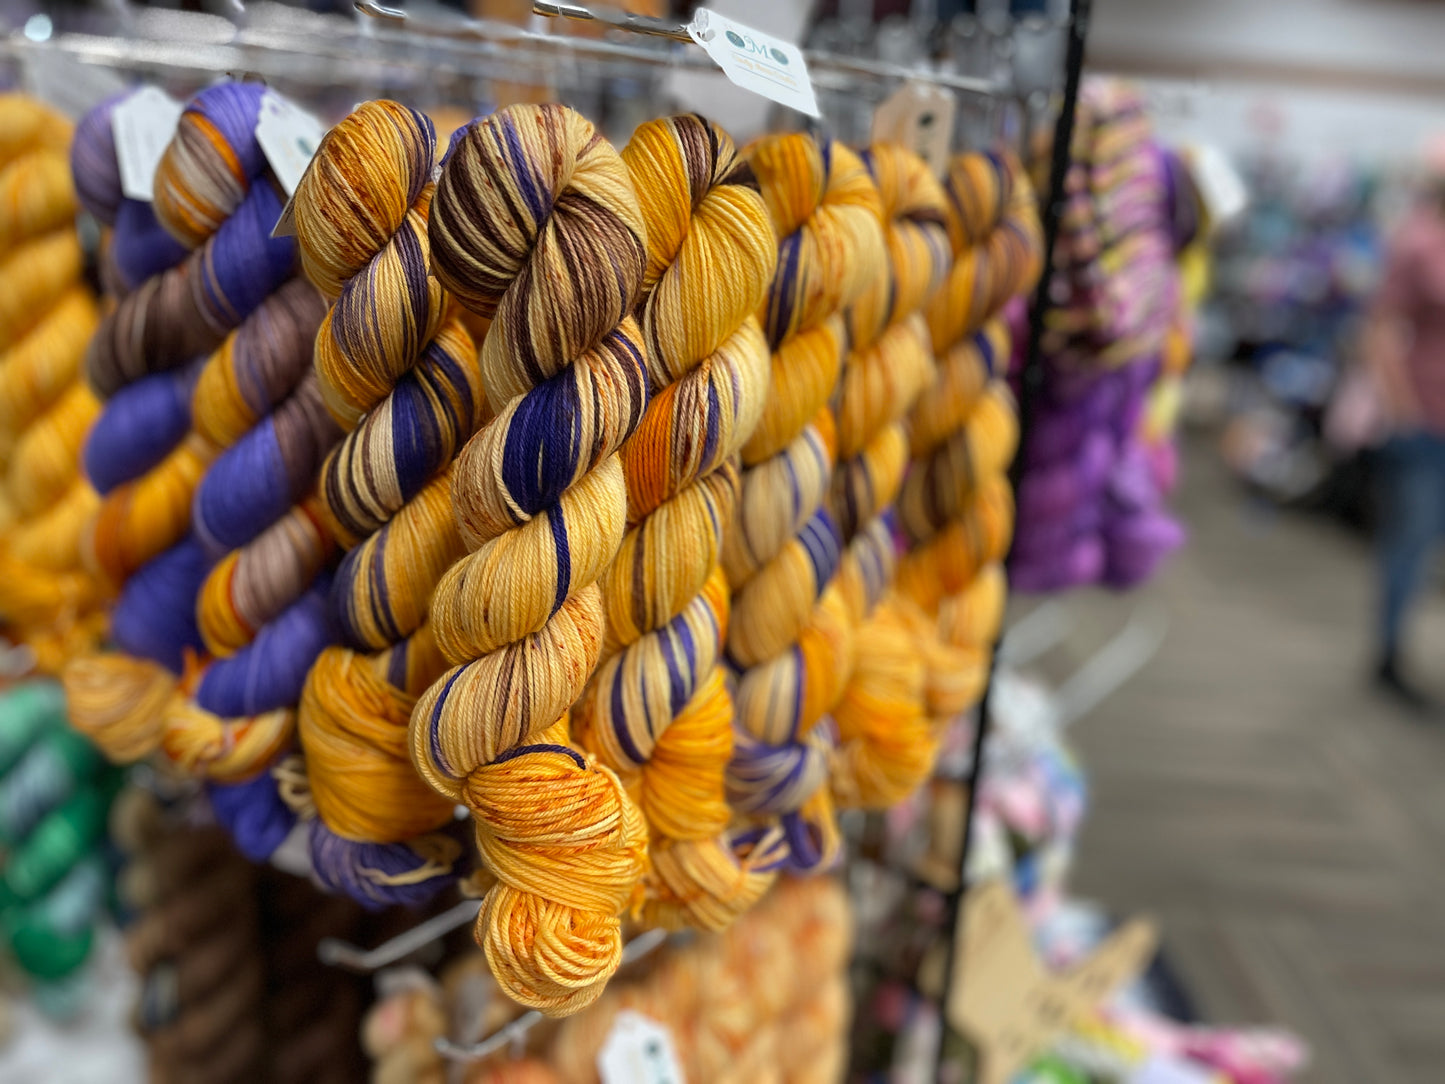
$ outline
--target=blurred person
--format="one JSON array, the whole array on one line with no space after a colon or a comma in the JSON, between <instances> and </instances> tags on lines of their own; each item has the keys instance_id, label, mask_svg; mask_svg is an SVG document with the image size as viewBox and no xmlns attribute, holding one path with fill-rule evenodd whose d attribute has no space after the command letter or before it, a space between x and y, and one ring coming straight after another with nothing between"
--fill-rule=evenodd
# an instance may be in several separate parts
<instances>
[{"instance_id":1,"label":"blurred person","mask_svg":"<svg viewBox=\"0 0 1445 1084\"><path fill-rule=\"evenodd\" d=\"M1402 671L1401 642L1405 621L1424 581L1426 567L1445 528L1445 137L1443 133L1426 146L1425 184L1416 204L1390 241L1383 280L1373 306L1365 336L1365 356L1391 430L1381 452L1382 479L1379 536L1380 616L1376 685L1394 700L1419 713L1437 714L1437 705Z\"/></svg>"}]
</instances>

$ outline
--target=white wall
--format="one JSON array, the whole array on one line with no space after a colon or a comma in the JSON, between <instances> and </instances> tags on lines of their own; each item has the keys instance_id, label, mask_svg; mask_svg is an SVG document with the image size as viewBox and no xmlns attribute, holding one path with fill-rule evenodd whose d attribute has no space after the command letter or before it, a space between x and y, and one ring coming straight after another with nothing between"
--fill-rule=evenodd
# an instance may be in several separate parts
<instances>
[{"instance_id":1,"label":"white wall","mask_svg":"<svg viewBox=\"0 0 1445 1084\"><path fill-rule=\"evenodd\" d=\"M1440 56L1445 46L1445 5L1429 0L1095 0L1090 37L1090 53L1104 62L1131 60L1164 68L1191 68L1207 75L1211 66L1228 70L1249 66L1376 80L1383 84L1413 79L1445 91L1445 67Z\"/></svg>"},{"instance_id":2,"label":"white wall","mask_svg":"<svg viewBox=\"0 0 1445 1084\"><path fill-rule=\"evenodd\" d=\"M1251 155L1265 150L1309 162L1344 158L1389 166L1406 166L1418 158L1421 147L1433 136L1445 135L1445 101L1405 95L1385 95L1227 81L1152 79L1136 79L1148 95L1159 134L1171 143L1211 143L1230 153Z\"/></svg>"},{"instance_id":3,"label":"white wall","mask_svg":"<svg viewBox=\"0 0 1445 1084\"><path fill-rule=\"evenodd\" d=\"M1406 162L1431 134L1445 134L1445 4L1426 0L1096 0L1087 53L1091 71L1122 71L1142 80L1154 98L1160 131L1168 138L1208 141L1234 151L1252 151L1264 146L1308 160L1343 156Z\"/></svg>"}]
</instances>

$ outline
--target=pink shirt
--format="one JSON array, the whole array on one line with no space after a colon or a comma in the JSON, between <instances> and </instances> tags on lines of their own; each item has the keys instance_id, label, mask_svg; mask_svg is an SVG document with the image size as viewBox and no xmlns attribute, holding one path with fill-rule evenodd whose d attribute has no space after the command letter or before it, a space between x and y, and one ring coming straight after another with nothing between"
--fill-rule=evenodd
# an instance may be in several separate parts
<instances>
[{"instance_id":1,"label":"pink shirt","mask_svg":"<svg viewBox=\"0 0 1445 1084\"><path fill-rule=\"evenodd\" d=\"M1445 215L1429 207L1420 207L1409 216L1393 238L1387 258L1385 275L1377 302L1384 313L1405 320L1411 331L1411 340L1405 360L1406 371L1413 386L1425 425L1433 431L1445 433Z\"/></svg>"}]
</instances>

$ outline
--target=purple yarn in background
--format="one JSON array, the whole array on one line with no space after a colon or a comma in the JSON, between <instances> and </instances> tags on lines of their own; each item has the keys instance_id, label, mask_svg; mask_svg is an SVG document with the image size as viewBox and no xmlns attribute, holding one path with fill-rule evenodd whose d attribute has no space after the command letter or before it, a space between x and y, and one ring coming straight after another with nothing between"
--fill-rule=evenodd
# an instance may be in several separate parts
<instances>
[{"instance_id":1,"label":"purple yarn in background","mask_svg":"<svg viewBox=\"0 0 1445 1084\"><path fill-rule=\"evenodd\" d=\"M232 330L290 277L295 267L297 250L294 237L270 237L283 206L280 194L269 184L257 184L202 248L191 289L201 313L219 335Z\"/></svg>"},{"instance_id":2,"label":"purple yarn in background","mask_svg":"<svg viewBox=\"0 0 1445 1084\"><path fill-rule=\"evenodd\" d=\"M112 617L112 638L128 654L158 662L177 674L183 669L185 649L202 650L202 642L195 616L195 599L211 564L199 543L192 535L146 564L133 575L123 588Z\"/></svg>"},{"instance_id":3,"label":"purple yarn in background","mask_svg":"<svg viewBox=\"0 0 1445 1084\"><path fill-rule=\"evenodd\" d=\"M77 124L71 148L71 168L77 196L82 206L102 223L113 227L110 255L127 288L133 289L148 277L176 264L186 255L186 249L165 231L156 218L150 203L124 198L112 129L112 114L115 107L133 92L128 91L103 102L88 112Z\"/></svg>"},{"instance_id":4,"label":"purple yarn in background","mask_svg":"<svg viewBox=\"0 0 1445 1084\"><path fill-rule=\"evenodd\" d=\"M197 489L193 504L193 527L210 552L218 556L241 547L279 519L310 491L327 453L341 437L341 430L325 407L315 376L309 372L293 395L213 462Z\"/></svg>"},{"instance_id":5,"label":"purple yarn in background","mask_svg":"<svg viewBox=\"0 0 1445 1084\"><path fill-rule=\"evenodd\" d=\"M1116 519L1106 530L1107 556L1103 579L1109 586L1120 589L1131 587L1151 577L1163 559L1182 545L1185 539L1185 531L1175 520L1160 509L1150 509Z\"/></svg>"},{"instance_id":6,"label":"purple yarn in background","mask_svg":"<svg viewBox=\"0 0 1445 1084\"><path fill-rule=\"evenodd\" d=\"M386 879L405 876L425 865L425 860L406 843L379 844L355 842L335 834L318 817L309 822L310 855L313 871L321 885L329 891L344 894L369 910L378 910L390 905L419 906L427 902L464 872L460 859L457 867L416 883L387 884Z\"/></svg>"},{"instance_id":7,"label":"purple yarn in background","mask_svg":"<svg viewBox=\"0 0 1445 1084\"><path fill-rule=\"evenodd\" d=\"M209 783L206 788L216 820L230 834L238 849L250 860L258 863L267 861L286 838L297 821L296 815L281 798L276 781L268 768L252 779L238 784Z\"/></svg>"},{"instance_id":8,"label":"purple yarn in background","mask_svg":"<svg viewBox=\"0 0 1445 1084\"><path fill-rule=\"evenodd\" d=\"M185 113L203 116L233 151L246 178L256 178L267 168L267 160L255 136L255 130L266 88L262 83L246 81L227 81L205 88L193 96L187 104Z\"/></svg>"},{"instance_id":9,"label":"purple yarn in background","mask_svg":"<svg viewBox=\"0 0 1445 1084\"><path fill-rule=\"evenodd\" d=\"M83 464L86 475L99 493L104 494L122 483L136 478L158 465L191 428L191 399L199 364L193 364L181 370L148 376L121 389L108 401L88 436L83 451Z\"/></svg>"},{"instance_id":10,"label":"purple yarn in background","mask_svg":"<svg viewBox=\"0 0 1445 1084\"><path fill-rule=\"evenodd\" d=\"M319 653L336 639L328 614L327 597L331 584L331 573L323 573L299 599L259 631L254 641L229 658L213 661L206 671L195 694L198 706L222 717L249 716L296 704L300 699L306 676Z\"/></svg>"}]
</instances>

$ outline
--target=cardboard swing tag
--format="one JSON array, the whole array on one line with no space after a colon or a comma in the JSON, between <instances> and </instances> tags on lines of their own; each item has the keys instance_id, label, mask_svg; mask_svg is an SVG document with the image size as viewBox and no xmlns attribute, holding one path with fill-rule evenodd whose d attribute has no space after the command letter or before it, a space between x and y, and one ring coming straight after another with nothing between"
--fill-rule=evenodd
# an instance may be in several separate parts
<instances>
[{"instance_id":1,"label":"cardboard swing tag","mask_svg":"<svg viewBox=\"0 0 1445 1084\"><path fill-rule=\"evenodd\" d=\"M946 88L910 81L890 95L875 111L871 134L872 141L897 143L918 154L938 177L942 177L947 167L956 112L956 98Z\"/></svg>"},{"instance_id":2,"label":"cardboard swing tag","mask_svg":"<svg viewBox=\"0 0 1445 1084\"><path fill-rule=\"evenodd\" d=\"M288 199L270 236L275 237L294 235L294 213L292 198L327 129L317 118L269 90L263 95L255 130L256 138Z\"/></svg>"},{"instance_id":3,"label":"cardboard swing tag","mask_svg":"<svg viewBox=\"0 0 1445 1084\"><path fill-rule=\"evenodd\" d=\"M745 25L704 7L698 7L687 27L688 33L708 54L735 85L815 118L820 116L805 59L797 46Z\"/></svg>"},{"instance_id":4,"label":"cardboard swing tag","mask_svg":"<svg viewBox=\"0 0 1445 1084\"><path fill-rule=\"evenodd\" d=\"M128 198L150 202L154 197L154 173L175 131L185 107L158 88L149 86L139 90L114 108L111 119L123 194Z\"/></svg>"},{"instance_id":5,"label":"cardboard swing tag","mask_svg":"<svg viewBox=\"0 0 1445 1084\"><path fill-rule=\"evenodd\" d=\"M1004 881L994 880L970 887L960 907L953 970L952 994L945 1010L949 1024L970 1038L978 1048L980 1061L975 1079L981 1084L1007 1084L1023 1067L1080 1016L1097 1007L1146 968L1157 945L1157 928L1151 920L1135 918L1111 935L1091 955L1062 974L1052 974L1039 961L1013 891Z\"/></svg>"},{"instance_id":6,"label":"cardboard swing tag","mask_svg":"<svg viewBox=\"0 0 1445 1084\"><path fill-rule=\"evenodd\" d=\"M623 1010L618 1013L598 1055L597 1066L602 1084L686 1084L668 1029L650 1018L631 1010Z\"/></svg>"}]
</instances>

